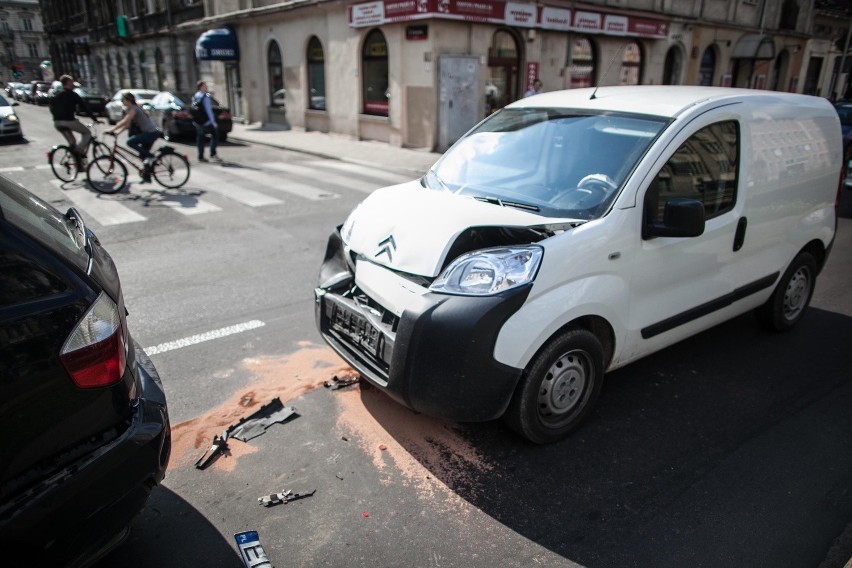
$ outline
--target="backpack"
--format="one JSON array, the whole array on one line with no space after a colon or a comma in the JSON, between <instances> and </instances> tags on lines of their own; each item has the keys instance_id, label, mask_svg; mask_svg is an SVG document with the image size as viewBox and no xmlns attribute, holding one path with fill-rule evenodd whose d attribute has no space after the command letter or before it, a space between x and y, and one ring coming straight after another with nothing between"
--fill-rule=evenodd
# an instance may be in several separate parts
<instances>
[{"instance_id":1,"label":"backpack","mask_svg":"<svg viewBox=\"0 0 852 568\"><path fill-rule=\"evenodd\" d=\"M205 96L200 98L193 97L190 109L190 115L193 122L203 125L207 123L209 119L205 110L203 102Z\"/></svg>"}]
</instances>

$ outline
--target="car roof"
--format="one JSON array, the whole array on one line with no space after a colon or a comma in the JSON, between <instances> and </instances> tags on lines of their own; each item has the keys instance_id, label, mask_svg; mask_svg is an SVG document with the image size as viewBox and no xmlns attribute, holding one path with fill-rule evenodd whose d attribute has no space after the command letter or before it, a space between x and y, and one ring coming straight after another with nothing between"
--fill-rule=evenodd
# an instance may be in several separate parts
<instances>
[{"instance_id":1,"label":"car roof","mask_svg":"<svg viewBox=\"0 0 852 568\"><path fill-rule=\"evenodd\" d=\"M664 85L666 86L621 86L577 89L549 92L518 100L506 108L570 108L579 110L621 112L675 118L693 107L709 103L727 101L734 103L760 98L793 104L809 106L826 106L827 100L811 96L760 90L712 87L678 86Z\"/></svg>"}]
</instances>

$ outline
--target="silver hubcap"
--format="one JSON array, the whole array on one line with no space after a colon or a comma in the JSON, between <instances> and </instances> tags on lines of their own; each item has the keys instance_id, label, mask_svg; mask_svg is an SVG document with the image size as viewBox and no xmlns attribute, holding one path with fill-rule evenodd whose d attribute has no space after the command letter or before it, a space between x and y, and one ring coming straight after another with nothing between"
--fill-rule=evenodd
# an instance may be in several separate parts
<instances>
[{"instance_id":1,"label":"silver hubcap","mask_svg":"<svg viewBox=\"0 0 852 568\"><path fill-rule=\"evenodd\" d=\"M578 403L582 397L588 380L591 367L591 363L588 354L582 351L572 351L563 355L552 364L542 381L538 398L540 414L544 417L559 417L571 411Z\"/></svg>"},{"instance_id":2,"label":"silver hubcap","mask_svg":"<svg viewBox=\"0 0 852 568\"><path fill-rule=\"evenodd\" d=\"M784 296L783 305L783 314L786 320L792 320L796 318L804 308L806 302L810 291L810 275L807 267L800 267L792 276L787 285Z\"/></svg>"}]
</instances>

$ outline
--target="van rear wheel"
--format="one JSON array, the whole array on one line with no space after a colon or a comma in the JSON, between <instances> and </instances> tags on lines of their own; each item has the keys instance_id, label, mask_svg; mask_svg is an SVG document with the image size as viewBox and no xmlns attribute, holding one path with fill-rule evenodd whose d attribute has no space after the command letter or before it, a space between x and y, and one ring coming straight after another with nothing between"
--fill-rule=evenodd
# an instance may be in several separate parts
<instances>
[{"instance_id":1,"label":"van rear wheel","mask_svg":"<svg viewBox=\"0 0 852 568\"><path fill-rule=\"evenodd\" d=\"M809 253L803 251L795 258L779 281L772 295L763 306L759 307L755 312L760 324L768 330L782 332L791 329L803 316L809 304L814 288L817 271L815 258Z\"/></svg>"},{"instance_id":2,"label":"van rear wheel","mask_svg":"<svg viewBox=\"0 0 852 568\"><path fill-rule=\"evenodd\" d=\"M583 421L593 406L600 393L603 384L604 366L604 351L600 342L594 334L584 328L570 328L551 341L528 366L505 415L506 422L513 430L534 443L543 444L557 441L565 437Z\"/></svg>"}]
</instances>

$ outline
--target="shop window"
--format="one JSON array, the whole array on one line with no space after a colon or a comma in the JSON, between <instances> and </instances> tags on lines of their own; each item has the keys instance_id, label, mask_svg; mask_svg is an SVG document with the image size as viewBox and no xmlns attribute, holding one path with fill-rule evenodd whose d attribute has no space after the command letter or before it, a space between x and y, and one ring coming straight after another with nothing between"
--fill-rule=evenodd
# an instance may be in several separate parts
<instances>
[{"instance_id":1,"label":"shop window","mask_svg":"<svg viewBox=\"0 0 852 568\"><path fill-rule=\"evenodd\" d=\"M269 43L267 54L267 60L270 102L270 106L284 107L285 103L285 95L283 73L283 64L282 55L278 43L274 40Z\"/></svg>"},{"instance_id":2,"label":"shop window","mask_svg":"<svg viewBox=\"0 0 852 568\"><path fill-rule=\"evenodd\" d=\"M132 53L127 53L127 63L130 82L130 87L135 88L139 86L136 75L136 70L134 58Z\"/></svg>"},{"instance_id":3,"label":"shop window","mask_svg":"<svg viewBox=\"0 0 852 568\"><path fill-rule=\"evenodd\" d=\"M162 52L158 47L155 51L155 69L157 84L157 89L161 91L164 90L163 63L163 57Z\"/></svg>"},{"instance_id":4,"label":"shop window","mask_svg":"<svg viewBox=\"0 0 852 568\"><path fill-rule=\"evenodd\" d=\"M682 52L680 48L675 45L668 50L664 64L663 77L663 85L677 85L681 84L681 74L683 62Z\"/></svg>"},{"instance_id":5,"label":"shop window","mask_svg":"<svg viewBox=\"0 0 852 568\"><path fill-rule=\"evenodd\" d=\"M324 63L324 53L322 45L319 39L314 35L308 43L307 54L308 88L309 86L309 108L316 110L326 110L325 72Z\"/></svg>"},{"instance_id":6,"label":"shop window","mask_svg":"<svg viewBox=\"0 0 852 568\"><path fill-rule=\"evenodd\" d=\"M592 87L595 83L595 53L593 44L589 39L582 37L569 41L569 51L567 64L570 74L570 88L575 88Z\"/></svg>"},{"instance_id":7,"label":"shop window","mask_svg":"<svg viewBox=\"0 0 852 568\"><path fill-rule=\"evenodd\" d=\"M364 114L388 116L389 85L388 68L388 54L387 43L384 36L380 30L374 29L367 34L364 43L362 56L363 74L363 88Z\"/></svg>"},{"instance_id":8,"label":"shop window","mask_svg":"<svg viewBox=\"0 0 852 568\"><path fill-rule=\"evenodd\" d=\"M497 30L492 37L492 41L488 56L488 73L485 90L486 94L486 115L491 113L518 99L520 95L518 86L520 62L518 43L513 33L508 30Z\"/></svg>"},{"instance_id":9,"label":"shop window","mask_svg":"<svg viewBox=\"0 0 852 568\"><path fill-rule=\"evenodd\" d=\"M698 85L703 86L712 86L715 73L716 63L716 53L713 47L711 46L706 48L701 60L698 79Z\"/></svg>"},{"instance_id":10,"label":"shop window","mask_svg":"<svg viewBox=\"0 0 852 568\"><path fill-rule=\"evenodd\" d=\"M143 50L139 52L139 68L141 80L141 84L142 88L147 89L148 87L148 83L146 63L145 52Z\"/></svg>"},{"instance_id":11,"label":"shop window","mask_svg":"<svg viewBox=\"0 0 852 568\"><path fill-rule=\"evenodd\" d=\"M636 85L640 84L641 76L641 50L639 44L634 42L630 42L624 46L623 53L620 76L620 85Z\"/></svg>"}]
</instances>

